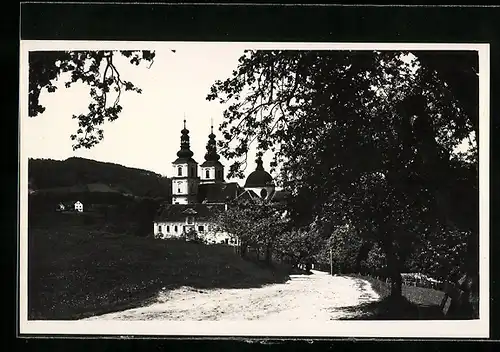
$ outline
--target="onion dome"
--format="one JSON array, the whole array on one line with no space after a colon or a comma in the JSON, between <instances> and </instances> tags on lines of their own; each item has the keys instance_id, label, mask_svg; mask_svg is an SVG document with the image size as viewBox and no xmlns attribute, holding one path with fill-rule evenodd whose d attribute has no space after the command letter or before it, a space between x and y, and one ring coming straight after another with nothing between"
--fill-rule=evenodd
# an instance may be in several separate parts
<instances>
[{"instance_id":1,"label":"onion dome","mask_svg":"<svg viewBox=\"0 0 500 352\"><path fill-rule=\"evenodd\" d=\"M184 127L181 131L181 147L177 154L178 158L172 163L175 164L196 163L192 157L195 154L190 150L189 135L189 131L186 127L186 120L184 120Z\"/></svg>"},{"instance_id":2,"label":"onion dome","mask_svg":"<svg viewBox=\"0 0 500 352\"><path fill-rule=\"evenodd\" d=\"M190 149L189 136L189 131L186 127L186 120L184 120L184 127L181 131L181 148L177 153L178 158L189 159L194 155L193 153Z\"/></svg>"},{"instance_id":3,"label":"onion dome","mask_svg":"<svg viewBox=\"0 0 500 352\"><path fill-rule=\"evenodd\" d=\"M217 153L216 146L215 134L213 132L213 126L211 126L211 132L209 135L209 140L206 147L207 151L207 152L204 157L206 161L218 161L220 158L219 154Z\"/></svg>"},{"instance_id":4,"label":"onion dome","mask_svg":"<svg viewBox=\"0 0 500 352\"><path fill-rule=\"evenodd\" d=\"M216 137L214 133L213 132L213 126L211 126L211 132L209 135L209 140L206 147L207 152L206 153L204 157L205 158L205 162L200 166L202 167L206 167L218 165L218 166L222 166L222 165L219 160L220 156L217 152L216 141Z\"/></svg>"},{"instance_id":5,"label":"onion dome","mask_svg":"<svg viewBox=\"0 0 500 352\"><path fill-rule=\"evenodd\" d=\"M265 171L263 167L263 163L261 157L259 156L256 161L257 165L256 170L254 171L247 177L246 182L244 187L246 188L263 187L274 186L273 178L269 173Z\"/></svg>"}]
</instances>

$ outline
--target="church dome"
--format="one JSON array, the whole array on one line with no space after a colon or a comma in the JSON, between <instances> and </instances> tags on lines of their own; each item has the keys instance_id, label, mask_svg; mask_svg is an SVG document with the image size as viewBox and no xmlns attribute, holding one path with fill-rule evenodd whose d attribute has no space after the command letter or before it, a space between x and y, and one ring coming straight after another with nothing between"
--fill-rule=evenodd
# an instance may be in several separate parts
<instances>
[{"instance_id":1,"label":"church dome","mask_svg":"<svg viewBox=\"0 0 500 352\"><path fill-rule=\"evenodd\" d=\"M262 187L274 186L274 182L272 177L269 173L265 171L263 167L263 163L260 157L256 160L257 164L256 170L251 173L246 179L245 188Z\"/></svg>"}]
</instances>

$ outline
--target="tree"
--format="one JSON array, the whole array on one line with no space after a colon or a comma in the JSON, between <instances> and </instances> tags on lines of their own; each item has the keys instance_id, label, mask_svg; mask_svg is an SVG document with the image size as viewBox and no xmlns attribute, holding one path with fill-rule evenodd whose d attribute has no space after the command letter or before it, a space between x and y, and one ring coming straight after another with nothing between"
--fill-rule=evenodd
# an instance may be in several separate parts
<instances>
[{"instance_id":1,"label":"tree","mask_svg":"<svg viewBox=\"0 0 500 352\"><path fill-rule=\"evenodd\" d=\"M363 245L363 240L356 234L355 229L347 225L342 226L338 226L332 231L331 236L324 241L324 246L318 254L317 259L325 264L330 262L330 251L332 262L333 262L334 272L345 273L360 272L360 260L358 260L359 254Z\"/></svg>"},{"instance_id":2,"label":"tree","mask_svg":"<svg viewBox=\"0 0 500 352\"><path fill-rule=\"evenodd\" d=\"M221 128L224 138L220 145L221 154L235 160L229 176L239 176L241 163L238 159L245 158L252 143L262 152L269 151L274 154L273 166L281 166L280 178L284 186L304 203L299 213L304 223L318 216L336 225L351 224L365 241L378 244L384 253L391 281L391 295L401 297L401 271L419 239L442 225L460 222L457 205L451 201L450 191L459 185L465 186L474 210L473 196L477 190L477 178L473 171L477 166L477 143L473 118L463 109L436 72L406 53L399 52L299 51L246 51L231 78L214 83L207 98L228 105ZM469 138L473 146L461 155L455 153L455 148ZM477 231L475 219L472 215L461 225Z\"/></svg>"},{"instance_id":3,"label":"tree","mask_svg":"<svg viewBox=\"0 0 500 352\"><path fill-rule=\"evenodd\" d=\"M290 228L282 233L277 239L276 244L276 251L279 255L287 258L291 261L293 266L295 267L299 264L308 264L316 260L316 256L325 245L323 237L320 232L316 231L311 227L303 227L299 228Z\"/></svg>"},{"instance_id":4,"label":"tree","mask_svg":"<svg viewBox=\"0 0 500 352\"><path fill-rule=\"evenodd\" d=\"M287 223L286 219L282 217L283 209L279 205L262 202L255 200L235 200L229 205L227 210L216 214L213 220L218 230L224 231L233 236L239 241L241 249L240 253L243 257L246 255L248 247L252 247L258 250L264 249L266 261L270 264L273 250L279 238L287 227Z\"/></svg>"},{"instance_id":5,"label":"tree","mask_svg":"<svg viewBox=\"0 0 500 352\"><path fill-rule=\"evenodd\" d=\"M241 257L246 257L248 246L252 244L252 237L253 235L252 231L254 227L254 214L252 208L253 203L246 201L236 201L231 204L228 207L225 211L221 211L214 214L212 220L215 230L225 232L231 236L235 240L239 243L239 249Z\"/></svg>"},{"instance_id":6,"label":"tree","mask_svg":"<svg viewBox=\"0 0 500 352\"><path fill-rule=\"evenodd\" d=\"M111 122L117 119L122 109L120 102L122 91L133 91L140 94L142 90L131 82L123 79L113 59L119 54L127 58L132 65L139 65L143 60L152 64L155 56L155 51L30 51L29 56L29 116L34 117L44 112L45 108L40 103L39 99L42 91L52 93L57 90L56 80L61 77L69 76L63 85L68 88L75 83L81 82L89 86L89 92L91 100L86 114L73 115L72 118L77 120L79 126L75 134L70 135L72 141L76 141L73 145L74 150L82 147L91 148L103 139L103 131L100 127L106 120Z\"/></svg>"}]
</instances>

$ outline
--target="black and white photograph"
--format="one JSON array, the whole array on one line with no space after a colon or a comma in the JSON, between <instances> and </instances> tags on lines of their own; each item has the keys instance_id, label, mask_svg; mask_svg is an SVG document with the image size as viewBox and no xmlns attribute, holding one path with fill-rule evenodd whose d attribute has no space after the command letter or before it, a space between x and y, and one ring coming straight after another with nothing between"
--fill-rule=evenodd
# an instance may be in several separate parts
<instances>
[{"instance_id":1,"label":"black and white photograph","mask_svg":"<svg viewBox=\"0 0 500 352\"><path fill-rule=\"evenodd\" d=\"M35 334L222 336L399 337L488 337L489 331L489 110L489 44L359 43L42 41L21 41L20 88L20 332Z\"/></svg>"}]
</instances>

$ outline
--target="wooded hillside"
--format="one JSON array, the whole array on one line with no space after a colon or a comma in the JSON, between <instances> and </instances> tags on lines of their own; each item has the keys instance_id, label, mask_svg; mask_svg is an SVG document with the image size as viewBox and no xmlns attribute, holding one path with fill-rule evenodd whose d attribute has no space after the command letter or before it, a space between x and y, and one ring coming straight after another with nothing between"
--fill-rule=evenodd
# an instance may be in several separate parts
<instances>
[{"instance_id":1,"label":"wooded hillside","mask_svg":"<svg viewBox=\"0 0 500 352\"><path fill-rule=\"evenodd\" d=\"M113 191L125 194L129 194L141 197L154 197L169 198L171 194L171 183L169 178L160 175L151 171L123 166L118 164L103 162L83 158L73 157L63 161L47 159L30 159L28 169L29 177L32 189L37 190L46 190L59 188L59 192L65 190L60 188L85 186L86 185L99 185L102 187L87 187L89 191L98 191L102 192L103 185L109 186Z\"/></svg>"}]
</instances>

